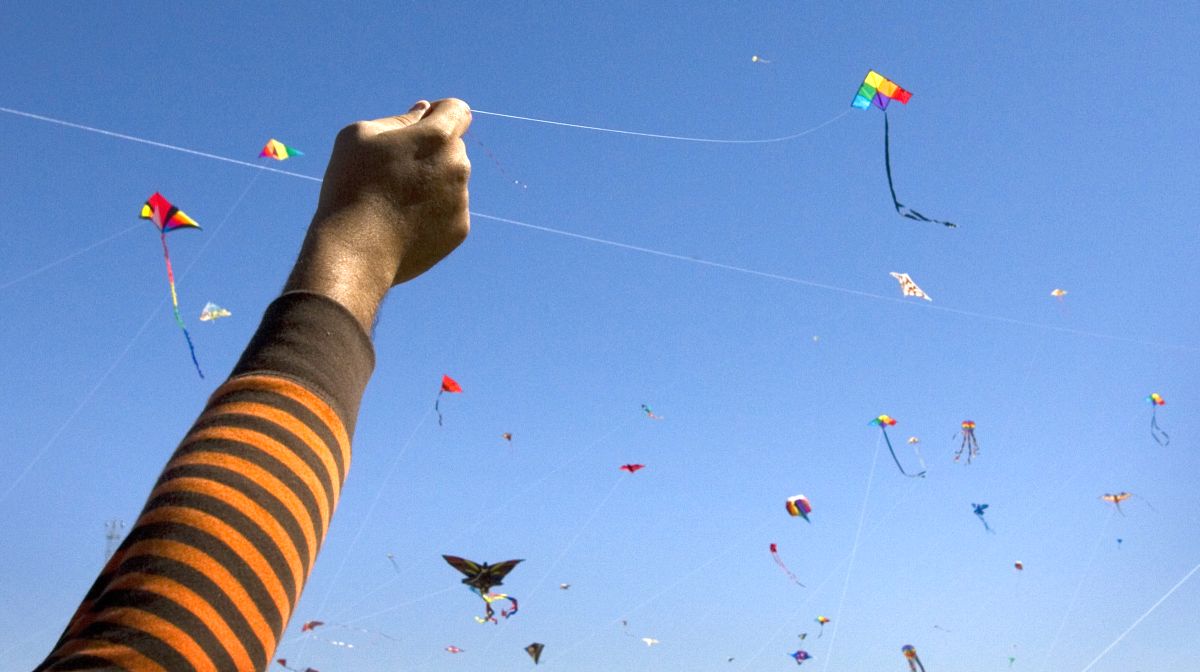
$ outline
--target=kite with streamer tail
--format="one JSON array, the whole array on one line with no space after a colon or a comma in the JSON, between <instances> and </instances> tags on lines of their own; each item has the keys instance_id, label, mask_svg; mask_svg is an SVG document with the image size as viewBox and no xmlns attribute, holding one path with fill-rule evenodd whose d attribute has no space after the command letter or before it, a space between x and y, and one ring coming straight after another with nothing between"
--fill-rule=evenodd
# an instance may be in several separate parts
<instances>
[{"instance_id":1,"label":"kite with streamer tail","mask_svg":"<svg viewBox=\"0 0 1200 672\"><path fill-rule=\"evenodd\" d=\"M200 314L199 319L203 322L214 321L221 318L229 317L232 315L230 311L212 302L207 302Z\"/></svg>"},{"instance_id":2,"label":"kite with streamer tail","mask_svg":"<svg viewBox=\"0 0 1200 672\"><path fill-rule=\"evenodd\" d=\"M278 161L282 161L295 156L303 156L303 152L286 145L276 139L270 138L259 154L259 158L270 158Z\"/></svg>"},{"instance_id":3,"label":"kite with streamer tail","mask_svg":"<svg viewBox=\"0 0 1200 672\"><path fill-rule=\"evenodd\" d=\"M924 472L927 468L926 464L924 461L919 447L920 439L915 436L911 436L907 439L907 443L912 446L922 470Z\"/></svg>"},{"instance_id":4,"label":"kite with streamer tail","mask_svg":"<svg viewBox=\"0 0 1200 672\"><path fill-rule=\"evenodd\" d=\"M822 615L817 617L815 621L821 626L819 631L818 638L823 637L823 627L832 620L827 617Z\"/></svg>"},{"instance_id":5,"label":"kite with streamer tail","mask_svg":"<svg viewBox=\"0 0 1200 672\"><path fill-rule=\"evenodd\" d=\"M912 645L904 645L902 648L902 652L910 668L910 672L921 672L925 672L925 669L919 658L915 649Z\"/></svg>"},{"instance_id":6,"label":"kite with streamer tail","mask_svg":"<svg viewBox=\"0 0 1200 672\"><path fill-rule=\"evenodd\" d=\"M447 375L443 375L440 389L435 401L435 411L438 416L438 422L439 426L443 426L443 417L440 411L440 400L443 394L448 392L453 394L462 393L462 388L456 381Z\"/></svg>"},{"instance_id":7,"label":"kite with streamer tail","mask_svg":"<svg viewBox=\"0 0 1200 672\"><path fill-rule=\"evenodd\" d=\"M993 534L994 532L990 527L985 518L985 512L989 505L985 503L981 504L972 503L973 512L977 516L984 526L986 531Z\"/></svg>"},{"instance_id":8,"label":"kite with streamer tail","mask_svg":"<svg viewBox=\"0 0 1200 672\"><path fill-rule=\"evenodd\" d=\"M873 70L870 69L852 101L852 108L867 110L873 106L884 111L885 127L885 165L888 184L896 212L903 217L917 221L941 224L946 227L954 228L958 225L948 221L931 219L899 202L895 192L890 161L890 132L887 113L888 104L894 100L906 105L912 97L911 93Z\"/></svg>"},{"instance_id":9,"label":"kite with streamer tail","mask_svg":"<svg viewBox=\"0 0 1200 672\"><path fill-rule=\"evenodd\" d=\"M812 658L811 654L804 650L798 650L788 655L796 661L797 665L801 665L803 662Z\"/></svg>"},{"instance_id":10,"label":"kite with streamer tail","mask_svg":"<svg viewBox=\"0 0 1200 672\"><path fill-rule=\"evenodd\" d=\"M535 665L539 663L541 655L546 645L536 642L534 642L523 648L533 661L534 661Z\"/></svg>"},{"instance_id":11,"label":"kite with streamer tail","mask_svg":"<svg viewBox=\"0 0 1200 672\"><path fill-rule=\"evenodd\" d=\"M663 417L656 415L650 407L646 404L642 404L641 409L646 416L650 419L655 420L663 420Z\"/></svg>"},{"instance_id":12,"label":"kite with streamer tail","mask_svg":"<svg viewBox=\"0 0 1200 672\"><path fill-rule=\"evenodd\" d=\"M868 424L880 427L884 439L896 465L902 474L910 478L923 478L926 473L924 470L916 474L910 474L905 471L894 451L886 431L886 427L896 425L896 420L885 414L876 417Z\"/></svg>"},{"instance_id":13,"label":"kite with streamer tail","mask_svg":"<svg viewBox=\"0 0 1200 672\"><path fill-rule=\"evenodd\" d=\"M201 379L205 377L198 362L192 340L180 313L173 271L166 239L166 233L183 228L200 228L199 224L173 205L159 193L155 192L144 204L139 217L151 220L159 230L169 284L175 320L185 337L194 366Z\"/></svg>"},{"instance_id":14,"label":"kite with streamer tail","mask_svg":"<svg viewBox=\"0 0 1200 672\"><path fill-rule=\"evenodd\" d=\"M1146 397L1144 400L1152 406L1152 416L1150 425L1152 437L1158 444L1165 447L1170 444L1170 438L1168 434L1160 429L1156 417L1157 408L1166 404L1165 399L1159 394L1155 392Z\"/></svg>"},{"instance_id":15,"label":"kite with streamer tail","mask_svg":"<svg viewBox=\"0 0 1200 672\"><path fill-rule=\"evenodd\" d=\"M480 564L457 556L443 555L445 561L465 576L462 582L485 601L485 618L476 617L477 622L483 623L488 622L496 623L492 602L501 599L507 599L512 605L511 609L502 611L502 616L507 618L516 613L519 607L516 599L504 594L492 594L491 588L502 585L503 578L524 560L507 560L490 566L487 562Z\"/></svg>"},{"instance_id":16,"label":"kite with streamer tail","mask_svg":"<svg viewBox=\"0 0 1200 672\"><path fill-rule=\"evenodd\" d=\"M959 448L955 453L954 461L958 462L965 452L966 456L966 464L970 464L973 458L979 455L980 449L974 431L976 426L974 422L970 420L964 420L961 424L961 431L954 436L961 436L961 443Z\"/></svg>"},{"instance_id":17,"label":"kite with streamer tail","mask_svg":"<svg viewBox=\"0 0 1200 672\"><path fill-rule=\"evenodd\" d=\"M800 494L790 497L786 501L786 511L793 517L801 517L807 522L811 522L808 516L812 511L812 507L807 497L803 494Z\"/></svg>"},{"instance_id":18,"label":"kite with streamer tail","mask_svg":"<svg viewBox=\"0 0 1200 672\"><path fill-rule=\"evenodd\" d=\"M802 587L806 587L788 567L780 557L776 543L770 543L770 552L774 561L786 574L793 582Z\"/></svg>"},{"instance_id":19,"label":"kite with streamer tail","mask_svg":"<svg viewBox=\"0 0 1200 672\"><path fill-rule=\"evenodd\" d=\"M903 273L891 272L890 275L898 281L903 296L909 296L923 299L932 302L932 298L923 291L907 273Z\"/></svg>"},{"instance_id":20,"label":"kite with streamer tail","mask_svg":"<svg viewBox=\"0 0 1200 672\"><path fill-rule=\"evenodd\" d=\"M347 624L327 622L319 620L311 620L302 624L300 633L305 633L305 638L313 638L341 648L354 649L378 643L384 639L396 642L400 642L396 638L376 630L362 628Z\"/></svg>"}]
</instances>

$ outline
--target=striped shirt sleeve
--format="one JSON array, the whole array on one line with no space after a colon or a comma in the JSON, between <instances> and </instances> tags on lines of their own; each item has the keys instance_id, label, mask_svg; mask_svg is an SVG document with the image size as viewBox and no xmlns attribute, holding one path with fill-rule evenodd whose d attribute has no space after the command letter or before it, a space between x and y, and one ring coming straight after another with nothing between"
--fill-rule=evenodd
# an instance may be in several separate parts
<instances>
[{"instance_id":1,"label":"striped shirt sleeve","mask_svg":"<svg viewBox=\"0 0 1200 672\"><path fill-rule=\"evenodd\" d=\"M100 574L39 671L110 670L189 672L260 671L266 668L296 604L328 528L350 463L350 441L362 394L374 364L372 345L356 319L339 304L319 295L291 291L274 301L230 378L213 393L204 410L167 463L134 527Z\"/></svg>"}]
</instances>

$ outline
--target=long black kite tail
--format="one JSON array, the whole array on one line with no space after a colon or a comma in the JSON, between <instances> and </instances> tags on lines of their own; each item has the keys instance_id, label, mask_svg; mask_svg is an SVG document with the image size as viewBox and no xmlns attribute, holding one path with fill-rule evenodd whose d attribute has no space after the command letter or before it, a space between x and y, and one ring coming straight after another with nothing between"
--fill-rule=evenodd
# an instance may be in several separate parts
<instances>
[{"instance_id":1,"label":"long black kite tail","mask_svg":"<svg viewBox=\"0 0 1200 672\"><path fill-rule=\"evenodd\" d=\"M885 122L885 167L889 188L896 212L906 218L918 221L941 224L946 227L957 228L955 223L942 220L931 219L899 202L896 195L890 162L890 131L888 118L886 110L884 114Z\"/></svg>"},{"instance_id":2,"label":"long black kite tail","mask_svg":"<svg viewBox=\"0 0 1200 672\"><path fill-rule=\"evenodd\" d=\"M1169 434L1159 428L1156 418L1156 408L1152 410L1151 429L1152 436L1157 443L1162 446L1168 446L1170 442ZM1158 438L1161 434L1162 439Z\"/></svg>"},{"instance_id":3,"label":"long black kite tail","mask_svg":"<svg viewBox=\"0 0 1200 672\"><path fill-rule=\"evenodd\" d=\"M444 391L445 390L440 390L435 400L435 411L438 417L438 425L443 427L443 417L440 411L440 400Z\"/></svg>"},{"instance_id":4,"label":"long black kite tail","mask_svg":"<svg viewBox=\"0 0 1200 672\"><path fill-rule=\"evenodd\" d=\"M883 436L895 463L901 473L907 477L912 478L924 478L926 473L924 470L916 474L910 474L906 472L897 457L885 429L881 428Z\"/></svg>"}]
</instances>

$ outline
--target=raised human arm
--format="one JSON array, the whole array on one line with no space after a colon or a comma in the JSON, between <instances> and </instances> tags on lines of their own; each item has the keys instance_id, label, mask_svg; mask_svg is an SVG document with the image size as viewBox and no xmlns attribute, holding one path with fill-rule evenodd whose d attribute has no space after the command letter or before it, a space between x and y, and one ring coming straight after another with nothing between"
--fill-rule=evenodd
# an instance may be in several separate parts
<instances>
[{"instance_id":1,"label":"raised human arm","mask_svg":"<svg viewBox=\"0 0 1200 672\"><path fill-rule=\"evenodd\" d=\"M388 289L429 269L462 242L468 233L467 186L469 167L461 137L470 122L470 111L462 101L446 100L431 104L421 101L405 115L355 124L340 133L325 178L317 211L283 294L272 303L229 379L213 393L201 414L168 461L133 528L84 599L55 648L38 670L259 671L265 669L291 616L329 526L350 462L350 443L361 397L375 360L368 332Z\"/></svg>"}]
</instances>

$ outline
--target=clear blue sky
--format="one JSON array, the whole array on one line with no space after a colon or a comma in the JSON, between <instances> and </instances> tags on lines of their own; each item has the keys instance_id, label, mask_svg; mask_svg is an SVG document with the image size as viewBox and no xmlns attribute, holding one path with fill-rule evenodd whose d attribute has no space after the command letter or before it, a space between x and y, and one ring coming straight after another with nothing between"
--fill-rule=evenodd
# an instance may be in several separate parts
<instances>
[{"instance_id":1,"label":"clear blue sky","mask_svg":"<svg viewBox=\"0 0 1200 672\"><path fill-rule=\"evenodd\" d=\"M545 642L542 667L559 670L789 670L798 645L811 652L810 671L904 670L900 646L914 643L929 671L968 670L1041 672L1082 670L1200 561L1196 522L1197 418L1197 116L1190 111L1200 10L1193 2L1081 11L1050 2L929 8L923 3L826 3L766 0L752 3L382 3L91 7L19 2L0 27L0 106L249 161L272 135L307 154L276 167L320 177L336 131L347 122L402 112L416 99L457 95L481 110L663 134L755 139L796 133L842 114L867 68L876 69L916 94L891 112L894 172L901 201L961 226L954 231L897 218L883 177L881 113L856 111L794 142L740 146L671 142L477 116L470 135L472 208L480 213L829 286L822 288L627 250L476 217L470 239L441 266L392 295L376 333L378 368L365 398L348 489L280 654L299 665L331 670L527 670L526 643ZM0 360L3 364L0 591L0 669L27 669L44 655L102 564L105 520L133 520L169 452L231 365L286 276L317 198L317 183L0 113ZM1090 669L1102 671L1195 669L1200 578L1192 578ZM170 236L182 307L209 379L198 381L170 312L158 237L136 211L158 189L206 227ZM439 556L445 552L482 560L527 559L505 583L523 609L500 627L475 625L481 606ZM883 412L900 420L890 435L906 465L917 460L903 440L918 435L930 475L921 482L900 477L868 420ZM969 467L951 461L962 419L975 419L983 455ZM428 414L442 373L454 375L466 392L444 399L445 427ZM359 644L352 650L298 637L300 621L334 622L327 636ZM903 301L888 271L910 272L935 302ZM1159 418L1171 447L1152 442L1146 394L1166 396ZM785 515L784 498L802 491L814 505L811 525ZM1119 489L1140 494L1119 517L1097 497ZM207 300L230 308L233 318L211 325L195 319ZM772 541L807 588L792 585L766 551ZM971 502L989 502L990 536L971 513ZM616 470L627 461L649 465L632 477ZM817 639L817 615L835 619ZM667 419L640 417L643 402Z\"/></svg>"}]
</instances>

